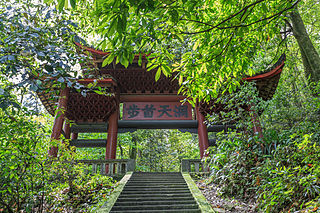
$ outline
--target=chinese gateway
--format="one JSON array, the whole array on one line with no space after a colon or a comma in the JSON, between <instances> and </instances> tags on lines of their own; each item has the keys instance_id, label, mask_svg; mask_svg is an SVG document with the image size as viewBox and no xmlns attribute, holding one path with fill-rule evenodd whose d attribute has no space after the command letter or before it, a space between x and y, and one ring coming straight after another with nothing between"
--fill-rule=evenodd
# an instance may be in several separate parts
<instances>
[{"instance_id":1,"label":"chinese gateway","mask_svg":"<svg viewBox=\"0 0 320 213\"><path fill-rule=\"evenodd\" d=\"M50 92L39 92L39 96L42 102L49 113L55 117L51 138L59 140L62 133L67 139L71 139L70 145L78 147L106 147L105 159L116 159L117 137L118 133L131 132L137 129L178 129L182 131L187 131L198 134L201 159L209 145L208 132L221 131L227 127L219 124L207 127L205 123L205 116L216 113L223 109L212 101L208 103L199 103L194 108L189 104L180 102L186 98L178 94L179 85L177 80L172 77L165 77L163 74L158 81L155 81L155 77L156 70L146 71L146 64L147 61L145 56L142 57L142 66L137 65L139 56L135 57L132 64L125 68L122 65L113 63L105 67L102 67L103 59L108 53L75 43L82 51L89 52L91 56L91 61L82 65L83 69L86 67L93 67L95 71L86 74L78 82L85 85L95 82L111 94L110 96L103 95L93 92L89 92L85 96L73 89L67 88L62 89L59 94L59 99L55 100L51 98ZM265 100L272 98L277 86L284 64L285 58L284 54L275 65L262 74L243 79L247 81L255 81L260 95ZM100 140L78 140L78 134L85 132L107 132L107 138ZM57 156L58 151L58 147L52 147L49 151L50 156ZM262 132L254 117L253 122L255 125L255 131ZM122 117L120 120L120 104L122 107ZM58 106L58 112L55 116L55 111ZM52 88L51 93L55 92Z\"/></svg>"}]
</instances>

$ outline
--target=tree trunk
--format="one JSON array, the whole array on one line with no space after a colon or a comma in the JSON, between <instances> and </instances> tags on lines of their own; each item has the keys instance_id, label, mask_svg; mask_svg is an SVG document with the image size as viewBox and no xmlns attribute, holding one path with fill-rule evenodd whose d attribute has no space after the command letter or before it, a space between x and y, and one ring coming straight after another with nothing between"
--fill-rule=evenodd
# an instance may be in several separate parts
<instances>
[{"instance_id":1,"label":"tree trunk","mask_svg":"<svg viewBox=\"0 0 320 213\"><path fill-rule=\"evenodd\" d=\"M307 80L310 76L310 81L315 83L319 82L320 78L320 58L307 32L304 24L297 7L296 7L294 11L290 13L290 17L292 25L293 34L296 39L299 46L303 62L305 73L306 78L307 76Z\"/></svg>"}]
</instances>

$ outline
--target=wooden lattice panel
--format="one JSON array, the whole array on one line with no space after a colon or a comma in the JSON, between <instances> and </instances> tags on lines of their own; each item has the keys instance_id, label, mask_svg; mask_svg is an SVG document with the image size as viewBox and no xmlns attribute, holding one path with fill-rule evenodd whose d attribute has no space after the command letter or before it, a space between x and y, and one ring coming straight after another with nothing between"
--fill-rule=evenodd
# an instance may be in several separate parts
<instances>
[{"instance_id":1,"label":"wooden lattice panel","mask_svg":"<svg viewBox=\"0 0 320 213\"><path fill-rule=\"evenodd\" d=\"M257 80L256 83L257 88L259 93L259 97L260 97L264 100L268 100L272 99L273 96L275 92L280 78L280 74L274 76L273 77L260 80Z\"/></svg>"},{"instance_id":2,"label":"wooden lattice panel","mask_svg":"<svg viewBox=\"0 0 320 213\"><path fill-rule=\"evenodd\" d=\"M275 92L279 81L280 76L280 72L279 74L274 76L270 78L267 78L255 81L258 92L258 97L259 97L266 101L272 99L273 96ZM207 115L218 114L222 111L224 112L228 112L226 105L220 104L221 103L216 103L215 100L211 100L208 102L201 102L200 107L200 109L199 107L201 113L206 116ZM248 107L246 106L242 106L242 108L247 109Z\"/></svg>"},{"instance_id":3,"label":"wooden lattice panel","mask_svg":"<svg viewBox=\"0 0 320 213\"><path fill-rule=\"evenodd\" d=\"M120 94L176 94L179 89L179 85L177 80L172 77L167 78L163 74L158 81L155 81L155 76L156 70L146 71L146 69L139 68L141 69L116 69L118 70L110 69L103 69L99 72L104 75L109 75L113 77L118 84L118 87L120 91Z\"/></svg>"},{"instance_id":4,"label":"wooden lattice panel","mask_svg":"<svg viewBox=\"0 0 320 213\"><path fill-rule=\"evenodd\" d=\"M283 54L275 64L271 67L265 71L265 72L255 76L246 78L242 80L248 81L252 81L256 83L256 85L258 92L258 96L264 100L271 100L275 92L281 75L282 70L284 66L284 62L286 58L287 57ZM216 103L214 99L208 102L202 102L200 105L200 112L204 115L220 114L221 111L226 112L228 111L224 105ZM248 110L248 106L240 106L243 108ZM261 113L263 112L258 112Z\"/></svg>"},{"instance_id":5,"label":"wooden lattice panel","mask_svg":"<svg viewBox=\"0 0 320 213\"><path fill-rule=\"evenodd\" d=\"M78 123L88 122L91 123L107 122L110 115L117 109L118 105L116 98L114 96L110 96L100 95L96 93L89 93L85 96L81 95L80 93L72 92L69 96L66 113L67 118Z\"/></svg>"},{"instance_id":6,"label":"wooden lattice panel","mask_svg":"<svg viewBox=\"0 0 320 213\"><path fill-rule=\"evenodd\" d=\"M201 102L200 104L199 111L205 116L210 115L217 114L221 111L225 110L225 109L224 105L220 104L218 104L214 101L216 100L211 100L208 102Z\"/></svg>"},{"instance_id":7,"label":"wooden lattice panel","mask_svg":"<svg viewBox=\"0 0 320 213\"><path fill-rule=\"evenodd\" d=\"M48 90L50 91L44 90L46 91L38 91L37 94L40 100L44 106L47 111L53 116L54 116L56 108L57 108L57 102L59 98L59 97L56 93L58 92L55 90Z\"/></svg>"}]
</instances>

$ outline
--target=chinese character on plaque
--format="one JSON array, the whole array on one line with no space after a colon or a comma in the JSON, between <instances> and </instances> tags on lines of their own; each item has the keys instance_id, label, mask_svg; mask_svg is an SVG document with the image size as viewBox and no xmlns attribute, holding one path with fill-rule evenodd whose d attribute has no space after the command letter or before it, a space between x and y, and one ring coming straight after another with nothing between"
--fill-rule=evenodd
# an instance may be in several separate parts
<instances>
[{"instance_id":1,"label":"chinese character on plaque","mask_svg":"<svg viewBox=\"0 0 320 213\"><path fill-rule=\"evenodd\" d=\"M190 104L184 102L183 106L180 102L125 102L123 108L123 120L192 120L192 108Z\"/></svg>"}]
</instances>

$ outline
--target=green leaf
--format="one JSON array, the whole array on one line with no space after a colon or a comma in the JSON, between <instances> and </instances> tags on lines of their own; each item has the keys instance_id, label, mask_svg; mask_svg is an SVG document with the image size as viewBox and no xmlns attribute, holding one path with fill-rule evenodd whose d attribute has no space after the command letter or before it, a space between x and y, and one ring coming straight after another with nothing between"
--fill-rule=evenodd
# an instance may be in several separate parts
<instances>
[{"instance_id":1,"label":"green leaf","mask_svg":"<svg viewBox=\"0 0 320 213\"><path fill-rule=\"evenodd\" d=\"M142 54L139 54L138 65L141 66L142 64Z\"/></svg>"},{"instance_id":2,"label":"green leaf","mask_svg":"<svg viewBox=\"0 0 320 213\"><path fill-rule=\"evenodd\" d=\"M112 37L114 33L117 26L117 24L116 19L113 19L110 24L109 29L107 35L111 37L111 35Z\"/></svg>"},{"instance_id":3,"label":"green leaf","mask_svg":"<svg viewBox=\"0 0 320 213\"><path fill-rule=\"evenodd\" d=\"M230 85L229 84L228 92L231 94L233 91L233 87Z\"/></svg>"},{"instance_id":4,"label":"green leaf","mask_svg":"<svg viewBox=\"0 0 320 213\"><path fill-rule=\"evenodd\" d=\"M179 41L179 42L183 43L184 41L184 39L182 35L180 34L176 34L176 36Z\"/></svg>"},{"instance_id":5,"label":"green leaf","mask_svg":"<svg viewBox=\"0 0 320 213\"><path fill-rule=\"evenodd\" d=\"M175 10L172 10L170 11L171 19L172 22L177 23L179 20L179 15L177 11L178 10L173 9Z\"/></svg>"},{"instance_id":6,"label":"green leaf","mask_svg":"<svg viewBox=\"0 0 320 213\"><path fill-rule=\"evenodd\" d=\"M237 73L238 72L234 71L232 73L235 78L237 77Z\"/></svg>"},{"instance_id":7,"label":"green leaf","mask_svg":"<svg viewBox=\"0 0 320 213\"><path fill-rule=\"evenodd\" d=\"M158 81L160 79L161 73L161 68L159 67L156 73L155 77L155 81Z\"/></svg>"},{"instance_id":8,"label":"green leaf","mask_svg":"<svg viewBox=\"0 0 320 213\"><path fill-rule=\"evenodd\" d=\"M106 67L104 66L111 64L114 59L114 58L113 54L110 53L108 57L105 59L104 60L102 64L102 67Z\"/></svg>"},{"instance_id":9,"label":"green leaf","mask_svg":"<svg viewBox=\"0 0 320 213\"><path fill-rule=\"evenodd\" d=\"M147 71L149 71L158 67L158 66L159 65L155 64L153 65L148 68L147 67Z\"/></svg>"},{"instance_id":10,"label":"green leaf","mask_svg":"<svg viewBox=\"0 0 320 213\"><path fill-rule=\"evenodd\" d=\"M96 90L95 90L95 93L102 95L105 95L107 93L102 91Z\"/></svg>"},{"instance_id":11,"label":"green leaf","mask_svg":"<svg viewBox=\"0 0 320 213\"><path fill-rule=\"evenodd\" d=\"M126 67L127 68L129 64L129 61L127 57L123 54L123 55L120 56L120 63Z\"/></svg>"},{"instance_id":12,"label":"green leaf","mask_svg":"<svg viewBox=\"0 0 320 213\"><path fill-rule=\"evenodd\" d=\"M198 47L200 43L200 42L199 38L195 43L193 47L194 52Z\"/></svg>"},{"instance_id":13,"label":"green leaf","mask_svg":"<svg viewBox=\"0 0 320 213\"><path fill-rule=\"evenodd\" d=\"M65 4L65 0L58 0L58 10L61 11L63 10Z\"/></svg>"},{"instance_id":14,"label":"green leaf","mask_svg":"<svg viewBox=\"0 0 320 213\"><path fill-rule=\"evenodd\" d=\"M264 12L268 12L268 9L266 3L262 3L262 8Z\"/></svg>"},{"instance_id":15,"label":"green leaf","mask_svg":"<svg viewBox=\"0 0 320 213\"><path fill-rule=\"evenodd\" d=\"M70 0L70 4L73 9L77 8L76 7L76 0Z\"/></svg>"},{"instance_id":16,"label":"green leaf","mask_svg":"<svg viewBox=\"0 0 320 213\"><path fill-rule=\"evenodd\" d=\"M205 72L206 74L207 70L206 63L203 63L199 71L199 73Z\"/></svg>"},{"instance_id":17,"label":"green leaf","mask_svg":"<svg viewBox=\"0 0 320 213\"><path fill-rule=\"evenodd\" d=\"M168 77L171 72L171 69L168 65L164 64L163 64L161 68L162 68L162 71L165 76Z\"/></svg>"}]
</instances>

